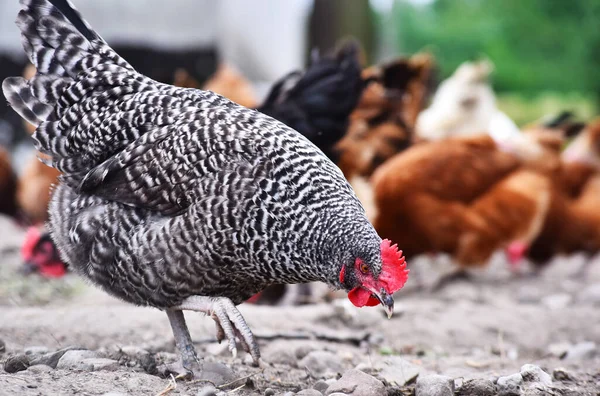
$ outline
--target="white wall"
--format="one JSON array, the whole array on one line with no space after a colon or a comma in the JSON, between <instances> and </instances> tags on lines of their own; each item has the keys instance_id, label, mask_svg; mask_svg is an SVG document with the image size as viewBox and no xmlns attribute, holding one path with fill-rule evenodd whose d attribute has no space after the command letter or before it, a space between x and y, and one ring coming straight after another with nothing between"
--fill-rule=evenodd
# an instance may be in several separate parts
<instances>
[{"instance_id":1,"label":"white wall","mask_svg":"<svg viewBox=\"0 0 600 396\"><path fill-rule=\"evenodd\" d=\"M302 68L305 50L307 20L313 0L71 0L94 29L109 43L130 44L141 44L172 49L210 46L216 43L223 59L231 63L256 82L270 82L292 70ZM18 31L14 23L19 7L18 0L0 0L0 51L10 51L16 54L23 54Z\"/></svg>"}]
</instances>

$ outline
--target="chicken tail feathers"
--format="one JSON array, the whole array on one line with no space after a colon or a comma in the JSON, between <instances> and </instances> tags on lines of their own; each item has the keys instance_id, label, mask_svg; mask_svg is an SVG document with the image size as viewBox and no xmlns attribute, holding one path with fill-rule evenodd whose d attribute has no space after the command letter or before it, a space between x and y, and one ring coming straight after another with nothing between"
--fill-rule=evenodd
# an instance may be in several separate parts
<instances>
[{"instance_id":1,"label":"chicken tail feathers","mask_svg":"<svg viewBox=\"0 0 600 396\"><path fill-rule=\"evenodd\" d=\"M133 71L132 67L112 49L105 42L81 17L68 0L21 0L21 9L15 21L20 30L22 45L29 59L36 69L36 74L29 80L19 77L9 77L3 81L2 90L9 103L18 114L38 128L33 136L40 151L54 157L68 156L66 139L62 136L63 129L52 127L40 128L47 121L53 121L61 119L66 110L89 92L94 90L99 81L90 78L88 72L94 69L125 69Z\"/></svg>"}]
</instances>

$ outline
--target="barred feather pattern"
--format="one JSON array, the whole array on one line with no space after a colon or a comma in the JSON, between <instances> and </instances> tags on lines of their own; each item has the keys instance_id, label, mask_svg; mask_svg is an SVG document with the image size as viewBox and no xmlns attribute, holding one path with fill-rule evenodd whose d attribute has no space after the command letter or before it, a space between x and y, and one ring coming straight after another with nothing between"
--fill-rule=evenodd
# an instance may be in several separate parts
<instances>
[{"instance_id":1,"label":"barred feather pattern","mask_svg":"<svg viewBox=\"0 0 600 396\"><path fill-rule=\"evenodd\" d=\"M3 91L12 107L38 127L34 136L38 150L51 156L51 164L64 173L54 193L50 208L50 228L64 259L79 272L110 293L132 303L167 308L192 295L227 297L238 304L272 283L295 283L322 281L339 288L339 269L358 257L371 264L375 275L381 270L380 239L366 218L364 210L338 168L302 135L270 117L238 105L212 92L179 88L156 82L138 73L91 30L81 33L48 0L21 0L23 7L16 21L22 31L24 49L39 71L31 81L11 77L3 82Z\"/></svg>"}]
</instances>

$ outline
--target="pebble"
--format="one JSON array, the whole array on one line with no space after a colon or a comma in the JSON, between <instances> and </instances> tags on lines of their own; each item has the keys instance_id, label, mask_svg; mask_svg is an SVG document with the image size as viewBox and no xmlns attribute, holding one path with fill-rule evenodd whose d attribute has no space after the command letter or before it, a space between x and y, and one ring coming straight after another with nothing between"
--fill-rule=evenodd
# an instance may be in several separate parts
<instances>
[{"instance_id":1,"label":"pebble","mask_svg":"<svg viewBox=\"0 0 600 396\"><path fill-rule=\"evenodd\" d=\"M266 396L273 396L275 395L275 391L274 390L270 388L266 388L264 394Z\"/></svg>"},{"instance_id":2,"label":"pebble","mask_svg":"<svg viewBox=\"0 0 600 396\"><path fill-rule=\"evenodd\" d=\"M562 343L557 343L549 345L548 350L549 353L553 356L562 359L564 358L569 350L572 346L572 344L564 342Z\"/></svg>"},{"instance_id":3,"label":"pebble","mask_svg":"<svg viewBox=\"0 0 600 396\"><path fill-rule=\"evenodd\" d=\"M36 365L32 365L26 370L33 374L40 374L49 372L53 371L53 368L47 365L41 364L34 364Z\"/></svg>"},{"instance_id":4,"label":"pebble","mask_svg":"<svg viewBox=\"0 0 600 396\"><path fill-rule=\"evenodd\" d=\"M320 381L315 382L313 386L313 388L321 393L325 393L330 384L323 380L318 380Z\"/></svg>"},{"instance_id":5,"label":"pebble","mask_svg":"<svg viewBox=\"0 0 600 396\"><path fill-rule=\"evenodd\" d=\"M441 375L426 375L418 378L416 382L415 396L453 396L455 388L453 378Z\"/></svg>"},{"instance_id":6,"label":"pebble","mask_svg":"<svg viewBox=\"0 0 600 396\"><path fill-rule=\"evenodd\" d=\"M386 382L391 385L403 386L415 380L421 371L421 367L413 364L408 361L397 356L389 356L375 363L373 366L378 372L378 377L382 379Z\"/></svg>"},{"instance_id":7,"label":"pebble","mask_svg":"<svg viewBox=\"0 0 600 396\"><path fill-rule=\"evenodd\" d=\"M1 339L0 340L0 354L3 354L6 350L6 346L5 342Z\"/></svg>"},{"instance_id":8,"label":"pebble","mask_svg":"<svg viewBox=\"0 0 600 396\"><path fill-rule=\"evenodd\" d=\"M89 350L68 350L61 356L57 363L56 368L59 369L75 369L86 370L90 367L81 367L81 363L86 359L97 358L97 353Z\"/></svg>"},{"instance_id":9,"label":"pebble","mask_svg":"<svg viewBox=\"0 0 600 396\"><path fill-rule=\"evenodd\" d=\"M498 378L497 382L498 394L500 396L517 396L521 394L521 389L523 382L523 378L519 372L515 374Z\"/></svg>"},{"instance_id":10,"label":"pebble","mask_svg":"<svg viewBox=\"0 0 600 396\"><path fill-rule=\"evenodd\" d=\"M5 361L4 366L4 370L8 373L15 373L21 371L26 370L30 365L29 357L24 354L19 354L10 357Z\"/></svg>"},{"instance_id":11,"label":"pebble","mask_svg":"<svg viewBox=\"0 0 600 396\"><path fill-rule=\"evenodd\" d=\"M520 371L523 381L528 382L533 382L541 384L545 386L549 386L552 385L552 379L550 375L543 370L538 366L531 364L526 364L521 367Z\"/></svg>"},{"instance_id":12,"label":"pebble","mask_svg":"<svg viewBox=\"0 0 600 396\"><path fill-rule=\"evenodd\" d=\"M217 390L215 386L211 385L207 385L200 388L197 393L197 396L216 396L218 391Z\"/></svg>"},{"instance_id":13,"label":"pebble","mask_svg":"<svg viewBox=\"0 0 600 396\"><path fill-rule=\"evenodd\" d=\"M543 305L552 310L556 310L566 308L572 302L573 298L570 294L564 293L558 293L560 294L555 294L544 297L541 301Z\"/></svg>"},{"instance_id":14,"label":"pebble","mask_svg":"<svg viewBox=\"0 0 600 396\"><path fill-rule=\"evenodd\" d=\"M600 283L595 283L584 288L578 296L580 302L588 303L596 305L600 305Z\"/></svg>"},{"instance_id":15,"label":"pebble","mask_svg":"<svg viewBox=\"0 0 600 396\"><path fill-rule=\"evenodd\" d=\"M25 349L24 352L27 355L42 355L48 353L49 349L47 347L43 346L32 346Z\"/></svg>"},{"instance_id":16,"label":"pebble","mask_svg":"<svg viewBox=\"0 0 600 396\"><path fill-rule=\"evenodd\" d=\"M215 362L209 362L205 361L203 365L203 372L199 379L200 380L208 380L217 386L225 384L230 382L235 379L233 371L227 366L223 364Z\"/></svg>"},{"instance_id":17,"label":"pebble","mask_svg":"<svg viewBox=\"0 0 600 396\"><path fill-rule=\"evenodd\" d=\"M92 367L92 371L115 371L119 369L119 365L118 361L110 359L104 358L87 358L89 359L84 359L81 363L87 367L88 365Z\"/></svg>"},{"instance_id":18,"label":"pebble","mask_svg":"<svg viewBox=\"0 0 600 396\"><path fill-rule=\"evenodd\" d=\"M210 354L216 356L225 356L229 354L231 354L230 353L228 349L228 343L223 342L221 343L211 343L206 346L206 351Z\"/></svg>"},{"instance_id":19,"label":"pebble","mask_svg":"<svg viewBox=\"0 0 600 396\"><path fill-rule=\"evenodd\" d=\"M306 389L296 393L297 396L323 396L322 393L314 389Z\"/></svg>"},{"instance_id":20,"label":"pebble","mask_svg":"<svg viewBox=\"0 0 600 396\"><path fill-rule=\"evenodd\" d=\"M597 345L593 342L582 342L572 346L567 352L564 359L571 360L577 360L593 358L597 353Z\"/></svg>"},{"instance_id":21,"label":"pebble","mask_svg":"<svg viewBox=\"0 0 600 396\"><path fill-rule=\"evenodd\" d=\"M286 365L292 367L296 367L297 359L294 351L293 351L288 347L286 348L282 345L278 345L277 347L269 348L266 350L263 356L264 361L274 364L279 364Z\"/></svg>"},{"instance_id":22,"label":"pebble","mask_svg":"<svg viewBox=\"0 0 600 396\"><path fill-rule=\"evenodd\" d=\"M147 355L142 356L139 360L139 362L141 366L144 370L145 372L151 375L156 375L158 372L156 360L153 354L148 353Z\"/></svg>"},{"instance_id":23,"label":"pebble","mask_svg":"<svg viewBox=\"0 0 600 396\"><path fill-rule=\"evenodd\" d=\"M496 396L496 387L492 381L487 379L474 379L465 382L458 390L458 396Z\"/></svg>"},{"instance_id":24,"label":"pebble","mask_svg":"<svg viewBox=\"0 0 600 396\"><path fill-rule=\"evenodd\" d=\"M298 366L301 368L306 368L312 376L317 378L334 376L335 375L343 370L341 359L336 355L330 352L324 351L312 351L299 362Z\"/></svg>"},{"instance_id":25,"label":"pebble","mask_svg":"<svg viewBox=\"0 0 600 396\"><path fill-rule=\"evenodd\" d=\"M334 383L330 385L326 392L326 395L331 395L335 393L342 393L354 396L378 396L387 394L385 386L381 381L374 377L361 371L353 369L346 371L340 379Z\"/></svg>"},{"instance_id":26,"label":"pebble","mask_svg":"<svg viewBox=\"0 0 600 396\"><path fill-rule=\"evenodd\" d=\"M73 350L86 350L80 347L71 346L59 350L54 352L46 353L40 356L31 357L31 365L46 365L56 369L59 361L66 352Z\"/></svg>"},{"instance_id":27,"label":"pebble","mask_svg":"<svg viewBox=\"0 0 600 396\"><path fill-rule=\"evenodd\" d=\"M553 372L553 376L555 380L562 381L575 381L576 377L571 373L565 369L563 368L556 368Z\"/></svg>"},{"instance_id":28,"label":"pebble","mask_svg":"<svg viewBox=\"0 0 600 396\"><path fill-rule=\"evenodd\" d=\"M305 344L306 345L301 345L296 348L295 351L295 355L297 360L301 360L302 359L311 352L316 350L314 346L315 345Z\"/></svg>"}]
</instances>

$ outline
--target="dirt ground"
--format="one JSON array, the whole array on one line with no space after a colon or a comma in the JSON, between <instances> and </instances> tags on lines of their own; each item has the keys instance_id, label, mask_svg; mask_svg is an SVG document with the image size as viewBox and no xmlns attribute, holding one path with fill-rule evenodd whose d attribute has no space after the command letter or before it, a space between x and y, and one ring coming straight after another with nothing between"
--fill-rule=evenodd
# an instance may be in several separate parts
<instances>
[{"instance_id":1,"label":"dirt ground","mask_svg":"<svg viewBox=\"0 0 600 396\"><path fill-rule=\"evenodd\" d=\"M334 302L291 307L274 307L243 304L240 309L259 340L263 359L262 367L252 367L242 351L235 360L225 347L214 342L214 325L210 319L194 313L186 313L188 323L198 351L208 361L222 362L233 368L236 380L220 388L225 392L241 395L260 394L284 394L314 387L324 389L348 370L356 367L384 381L388 395L411 395L417 378L436 373L454 378L457 394L467 395L465 384L474 379L487 379L496 382L499 377L518 373L522 365L529 363L539 366L553 377L552 385L539 394L566 395L600 395L600 353L597 346L600 342L600 260L594 259L583 276L576 275L588 258L579 256L557 258L540 273L516 277L508 272L502 256L498 254L486 269L432 292L430 286L449 265L447 259L422 257L409 263L412 271L408 285L396 295L396 314L388 321L381 307L356 309L344 297ZM25 232L0 218L0 339L5 345L3 353L0 342L0 395L117 395L195 395L208 384L200 382L175 382L155 374L167 362L175 359L175 347L166 315L158 310L133 306L117 301L72 275L56 280L45 280L35 276L24 277L17 272L19 265L18 247ZM38 364L22 371L7 373L4 365L9 357L28 352L31 359L66 347L85 348L98 357L117 360L103 368L89 366L53 369Z\"/></svg>"}]
</instances>

